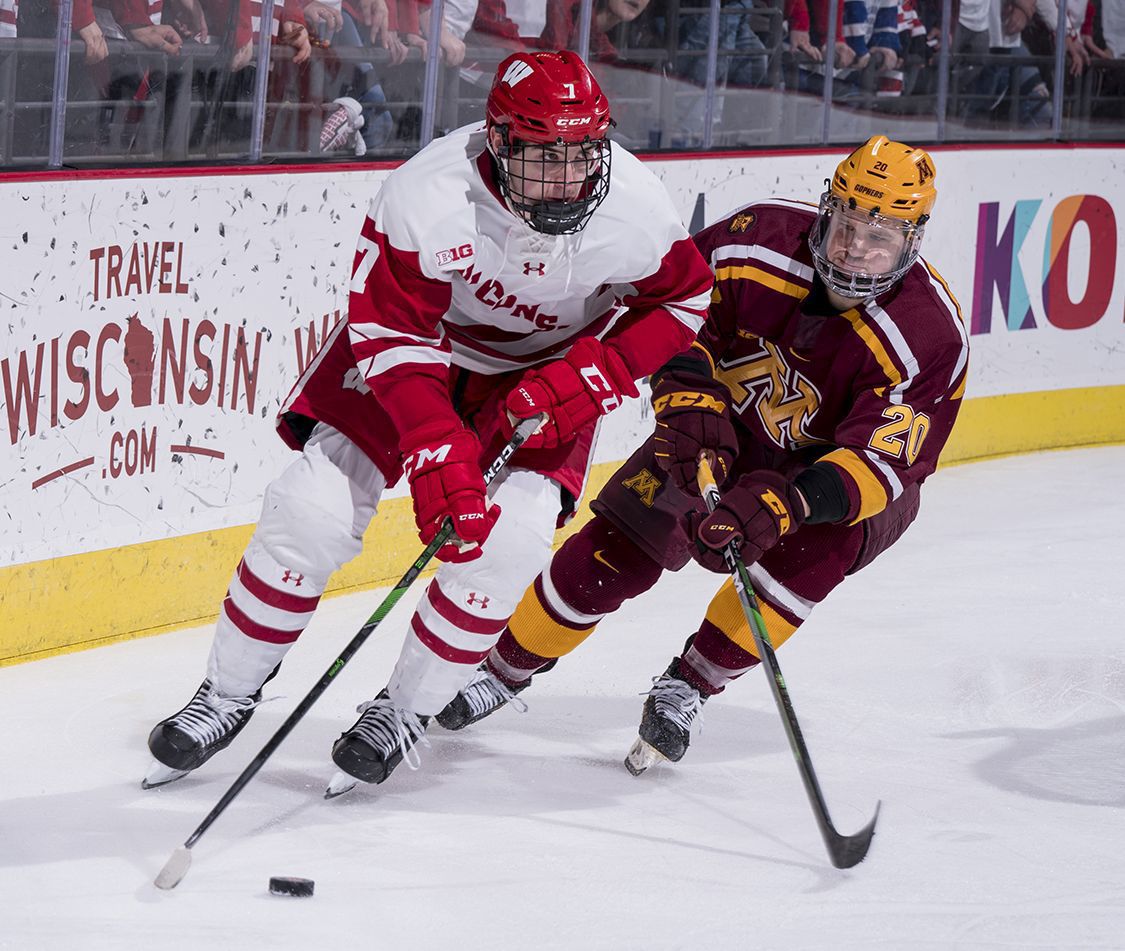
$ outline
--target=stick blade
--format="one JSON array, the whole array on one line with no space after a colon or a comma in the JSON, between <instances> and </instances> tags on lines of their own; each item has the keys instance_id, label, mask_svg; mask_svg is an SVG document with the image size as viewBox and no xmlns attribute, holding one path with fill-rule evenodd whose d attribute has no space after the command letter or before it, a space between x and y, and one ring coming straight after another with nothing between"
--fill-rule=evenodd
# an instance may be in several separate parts
<instances>
[{"instance_id":1,"label":"stick blade","mask_svg":"<svg viewBox=\"0 0 1125 951\"><path fill-rule=\"evenodd\" d=\"M191 864L191 851L184 846L176 849L155 878L154 883L157 887L163 890L170 890L176 887L188 872Z\"/></svg>"},{"instance_id":2,"label":"stick blade","mask_svg":"<svg viewBox=\"0 0 1125 951\"><path fill-rule=\"evenodd\" d=\"M877 803L874 816L864 828L850 836L843 836L831 830L831 834L826 833L826 841L832 864L839 869L851 868L863 861L869 850L873 837L881 806L881 801Z\"/></svg>"}]
</instances>

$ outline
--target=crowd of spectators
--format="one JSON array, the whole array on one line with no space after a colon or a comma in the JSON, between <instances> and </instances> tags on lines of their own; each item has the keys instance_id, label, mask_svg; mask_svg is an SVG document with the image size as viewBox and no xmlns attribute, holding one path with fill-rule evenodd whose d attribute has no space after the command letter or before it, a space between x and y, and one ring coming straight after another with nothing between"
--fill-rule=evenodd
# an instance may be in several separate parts
<instances>
[{"instance_id":1,"label":"crowd of spectators","mask_svg":"<svg viewBox=\"0 0 1125 951\"><path fill-rule=\"evenodd\" d=\"M1080 89L1094 118L1125 119L1125 0L952 0L952 29L943 36L941 0L838 0L835 25L829 25L829 0L719 0L716 57L707 55L713 27L708 0L594 0L587 36L593 63L659 74L679 88L673 121L689 145L705 114L721 124L723 99L737 91L767 89L823 96L830 60L833 98L842 106L915 114L933 113L941 49L948 44L951 68L948 115L966 123L995 123L1023 129L1050 128L1055 94L1077 99ZM72 37L76 41L68 97L67 150L72 154L164 152L186 157L242 154L249 147L263 8L262 0L72 0ZM270 155L394 153L416 149L431 0L274 0L270 21L264 145ZM450 92L468 105L455 120L473 118L496 63L514 48L577 48L583 35L580 0L445 0L439 52ZM24 52L5 97L25 112L23 150L41 155L46 124L28 103L49 103L54 64L52 44L44 42ZM18 40L51 40L57 35L60 0L0 0L0 62L20 49ZM1059 15L1066 17L1064 88L1056 92L1052 65ZM704 93L711 72L716 93Z\"/></svg>"}]
</instances>

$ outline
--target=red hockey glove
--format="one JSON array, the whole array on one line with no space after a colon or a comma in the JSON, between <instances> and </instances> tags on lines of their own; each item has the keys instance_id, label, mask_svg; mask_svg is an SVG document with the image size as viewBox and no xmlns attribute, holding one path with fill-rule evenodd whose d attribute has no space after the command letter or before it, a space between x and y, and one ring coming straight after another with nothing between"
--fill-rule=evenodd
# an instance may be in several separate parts
<instances>
[{"instance_id":1,"label":"red hockey glove","mask_svg":"<svg viewBox=\"0 0 1125 951\"><path fill-rule=\"evenodd\" d=\"M507 397L506 407L509 418L506 422L506 434L510 435L515 422L546 411L549 420L524 444L529 448L553 448L571 440L583 426L621 405L623 396L638 396L636 384L622 359L610 348L593 337L578 340L565 356L528 372Z\"/></svg>"},{"instance_id":2,"label":"red hockey glove","mask_svg":"<svg viewBox=\"0 0 1125 951\"><path fill-rule=\"evenodd\" d=\"M481 448L478 439L465 429L450 433L435 432L431 429L411 432L404 439L404 471L409 481L416 522L422 542L427 545L435 536L447 516L453 520L456 539L441 547L435 555L440 561L461 562L476 559L481 553L480 546L488 536L500 512L499 506L487 504L480 459Z\"/></svg>"},{"instance_id":3,"label":"red hockey glove","mask_svg":"<svg viewBox=\"0 0 1125 951\"><path fill-rule=\"evenodd\" d=\"M729 571L721 551L734 540L740 542L740 554L747 565L753 564L783 536L795 532L805 519L803 502L796 487L778 473L767 470L758 470L740 478L735 486L726 493L714 512L709 515L692 517L691 521L696 543L695 560L708 570L724 573Z\"/></svg>"},{"instance_id":4,"label":"red hockey glove","mask_svg":"<svg viewBox=\"0 0 1125 951\"><path fill-rule=\"evenodd\" d=\"M656 418L655 453L658 463L668 474L673 484L683 491L696 496L700 495L696 475L700 453L710 452L716 482L721 486L728 476L738 451L737 437L729 413L729 390L715 379L686 369L666 370L653 389L652 400Z\"/></svg>"}]
</instances>

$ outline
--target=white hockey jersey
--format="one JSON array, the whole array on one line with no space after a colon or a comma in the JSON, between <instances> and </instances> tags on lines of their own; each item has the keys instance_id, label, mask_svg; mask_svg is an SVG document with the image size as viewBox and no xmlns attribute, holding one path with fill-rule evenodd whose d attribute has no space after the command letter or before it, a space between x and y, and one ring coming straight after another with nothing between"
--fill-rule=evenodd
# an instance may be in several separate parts
<instances>
[{"instance_id":1,"label":"white hockey jersey","mask_svg":"<svg viewBox=\"0 0 1125 951\"><path fill-rule=\"evenodd\" d=\"M412 390L427 376L444 392L450 365L490 375L515 371L563 354L578 337L596 335L614 347L637 379L651 372L694 339L706 313L712 279L660 181L626 150L613 144L610 191L581 232L565 235L539 234L507 208L494 181L483 122L435 141L390 175L372 204L356 251L349 312L350 343L362 377L378 396L410 380Z\"/></svg>"}]
</instances>

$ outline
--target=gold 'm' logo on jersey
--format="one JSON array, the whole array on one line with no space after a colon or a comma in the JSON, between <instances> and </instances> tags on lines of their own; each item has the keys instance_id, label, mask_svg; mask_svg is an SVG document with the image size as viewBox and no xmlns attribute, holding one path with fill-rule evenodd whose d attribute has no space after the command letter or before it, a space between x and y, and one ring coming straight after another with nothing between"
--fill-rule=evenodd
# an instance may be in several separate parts
<instances>
[{"instance_id":1,"label":"gold 'm' logo on jersey","mask_svg":"<svg viewBox=\"0 0 1125 951\"><path fill-rule=\"evenodd\" d=\"M730 389L733 403L739 413L744 413L753 405L768 436L781 449L792 449L820 441L808 434L807 427L820 407L821 397L814 385L799 371L789 366L780 348L767 341L759 339L757 352L741 357L733 365L724 360L716 370L716 377Z\"/></svg>"},{"instance_id":2,"label":"gold 'm' logo on jersey","mask_svg":"<svg viewBox=\"0 0 1125 951\"><path fill-rule=\"evenodd\" d=\"M645 506L650 507L654 504L656 493L662 484L648 469L642 469L638 474L623 481L623 486L636 492Z\"/></svg>"},{"instance_id":3,"label":"gold 'm' logo on jersey","mask_svg":"<svg viewBox=\"0 0 1125 951\"><path fill-rule=\"evenodd\" d=\"M750 212L736 214L731 220L728 227L728 232L733 234L738 233L744 233L754 224L756 217L754 213Z\"/></svg>"}]
</instances>

